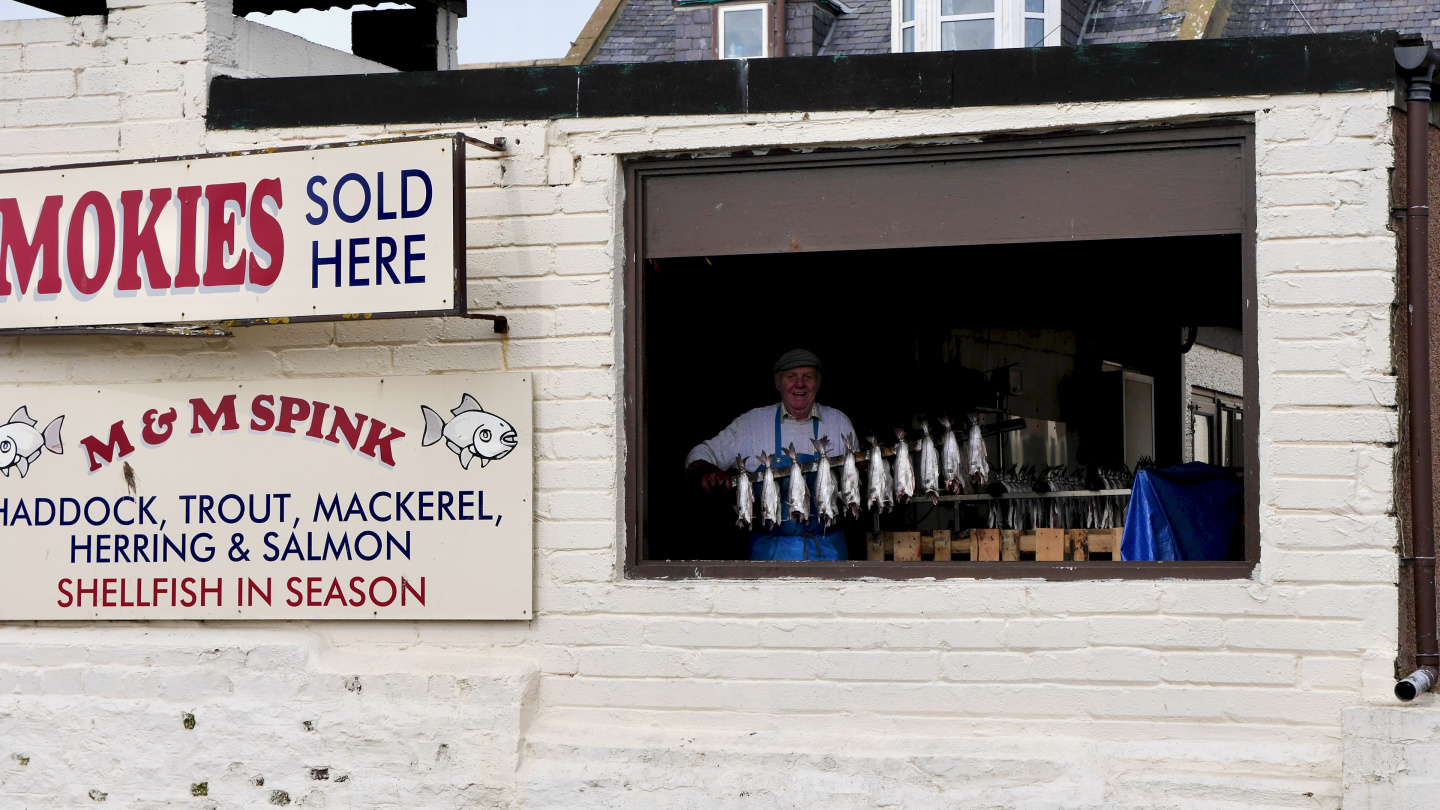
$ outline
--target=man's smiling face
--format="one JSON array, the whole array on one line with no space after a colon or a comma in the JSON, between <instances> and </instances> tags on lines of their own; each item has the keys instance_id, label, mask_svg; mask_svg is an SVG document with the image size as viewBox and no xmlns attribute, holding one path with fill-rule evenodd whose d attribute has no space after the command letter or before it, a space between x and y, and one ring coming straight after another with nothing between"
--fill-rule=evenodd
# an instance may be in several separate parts
<instances>
[{"instance_id":1,"label":"man's smiling face","mask_svg":"<svg viewBox=\"0 0 1440 810\"><path fill-rule=\"evenodd\" d=\"M804 419L808 417L820 386L821 376L816 368L809 366L801 366L782 371L777 374L776 384L782 398L782 402L787 411L793 418Z\"/></svg>"}]
</instances>

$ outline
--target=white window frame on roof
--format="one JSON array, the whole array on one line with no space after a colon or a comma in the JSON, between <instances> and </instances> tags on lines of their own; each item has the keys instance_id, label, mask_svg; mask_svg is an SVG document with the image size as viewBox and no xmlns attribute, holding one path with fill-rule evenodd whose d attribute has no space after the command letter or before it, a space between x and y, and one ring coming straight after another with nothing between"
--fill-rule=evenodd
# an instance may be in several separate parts
<instances>
[{"instance_id":1,"label":"white window frame on roof","mask_svg":"<svg viewBox=\"0 0 1440 810\"><path fill-rule=\"evenodd\" d=\"M913 29L914 52L942 50L942 24L946 22L993 18L995 22L995 48L1010 48L1056 46L1061 45L1060 0L1042 0L1044 12L1026 11L1027 0L994 0L993 10L989 13L941 16L943 0L913 0L915 13L913 22L902 19L907 0L891 0L891 52L906 52L905 29ZM1026 20L1043 20L1044 33L1043 42L1035 45L1025 42Z\"/></svg>"},{"instance_id":2,"label":"white window frame on roof","mask_svg":"<svg viewBox=\"0 0 1440 810\"><path fill-rule=\"evenodd\" d=\"M754 58L762 58L770 55L770 24L769 3L742 3L740 4L721 4L716 6L716 46L718 58L723 59ZM725 17L729 14L737 12L759 10L761 14L761 45L759 57L726 57L725 39L726 35Z\"/></svg>"}]
</instances>

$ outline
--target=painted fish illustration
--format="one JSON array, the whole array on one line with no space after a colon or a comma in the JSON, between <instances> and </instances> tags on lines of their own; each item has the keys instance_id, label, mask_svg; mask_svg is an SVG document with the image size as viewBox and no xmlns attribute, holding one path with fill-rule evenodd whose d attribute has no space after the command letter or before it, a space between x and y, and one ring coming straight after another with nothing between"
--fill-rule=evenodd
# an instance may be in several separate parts
<instances>
[{"instance_id":1,"label":"painted fish illustration","mask_svg":"<svg viewBox=\"0 0 1440 810\"><path fill-rule=\"evenodd\" d=\"M897 443L895 447L894 472L894 489L896 501L902 503L912 497L915 491L915 473L908 445L905 439L905 430L901 428L896 428Z\"/></svg>"},{"instance_id":2,"label":"painted fish illustration","mask_svg":"<svg viewBox=\"0 0 1440 810\"><path fill-rule=\"evenodd\" d=\"M784 448L785 455L790 458L792 465L791 473L789 477L789 490L788 494L789 516L798 523L803 524L809 520L810 504L810 499L805 477L801 472L801 465L798 459L799 454L793 442L788 447Z\"/></svg>"},{"instance_id":3,"label":"painted fish illustration","mask_svg":"<svg viewBox=\"0 0 1440 810\"><path fill-rule=\"evenodd\" d=\"M737 526L749 529L753 521L754 506L755 496L751 480L746 467L746 459L742 456L737 456L737 462L738 476L735 488L736 494Z\"/></svg>"},{"instance_id":4,"label":"painted fish illustration","mask_svg":"<svg viewBox=\"0 0 1440 810\"><path fill-rule=\"evenodd\" d=\"M941 486L939 456L929 429L928 421L922 420L922 437L919 443L919 491L925 495L932 498L932 503L938 504Z\"/></svg>"},{"instance_id":5,"label":"painted fish illustration","mask_svg":"<svg viewBox=\"0 0 1440 810\"><path fill-rule=\"evenodd\" d=\"M863 505L863 498L861 490L861 481L855 457L855 438L853 434L848 434L842 438L845 450L845 455L839 483L839 496L844 508L850 510L852 517L858 517Z\"/></svg>"},{"instance_id":6,"label":"painted fish illustration","mask_svg":"<svg viewBox=\"0 0 1440 810\"><path fill-rule=\"evenodd\" d=\"M964 463L958 439L952 424L948 418L942 416L939 421L945 430L942 442L940 465L945 489L957 495L963 491L963 471Z\"/></svg>"},{"instance_id":7,"label":"painted fish illustration","mask_svg":"<svg viewBox=\"0 0 1440 810\"><path fill-rule=\"evenodd\" d=\"M60 416L51 421L42 433L35 429L36 421L30 417L26 407L22 406L11 417L9 422L0 426L0 473L8 477L12 467L18 470L21 477L25 477L31 464L38 460L44 448L56 454L63 454L61 428L64 416Z\"/></svg>"},{"instance_id":8,"label":"painted fish illustration","mask_svg":"<svg viewBox=\"0 0 1440 810\"><path fill-rule=\"evenodd\" d=\"M990 478L986 448L978 420L972 416L970 421L969 436L967 444L967 471L970 478L975 485L977 490L986 486L989 482Z\"/></svg>"},{"instance_id":9,"label":"painted fish illustration","mask_svg":"<svg viewBox=\"0 0 1440 810\"><path fill-rule=\"evenodd\" d=\"M516 431L505 419L484 410L469 393L462 395L461 405L451 411L454 417L447 425L440 415L428 407L421 405L425 423L422 446L430 446L443 438L450 450L458 455L463 469L467 469L474 458L479 458L482 467L509 454L517 445Z\"/></svg>"},{"instance_id":10,"label":"painted fish illustration","mask_svg":"<svg viewBox=\"0 0 1440 810\"><path fill-rule=\"evenodd\" d=\"M763 523L769 527L777 526L785 520L782 514L781 498L779 487L773 473L772 460L769 454L761 452L759 459L763 465L761 503L761 518Z\"/></svg>"},{"instance_id":11,"label":"painted fish illustration","mask_svg":"<svg viewBox=\"0 0 1440 810\"><path fill-rule=\"evenodd\" d=\"M835 476L828 457L828 436L812 440L818 459L814 497L817 513L824 528L833 525L838 519L841 512Z\"/></svg>"},{"instance_id":12,"label":"painted fish illustration","mask_svg":"<svg viewBox=\"0 0 1440 810\"><path fill-rule=\"evenodd\" d=\"M887 463L884 458L882 448L873 436L867 437L871 447L869 454L869 466L867 480L867 506L885 511L894 505L894 494L892 482Z\"/></svg>"}]
</instances>

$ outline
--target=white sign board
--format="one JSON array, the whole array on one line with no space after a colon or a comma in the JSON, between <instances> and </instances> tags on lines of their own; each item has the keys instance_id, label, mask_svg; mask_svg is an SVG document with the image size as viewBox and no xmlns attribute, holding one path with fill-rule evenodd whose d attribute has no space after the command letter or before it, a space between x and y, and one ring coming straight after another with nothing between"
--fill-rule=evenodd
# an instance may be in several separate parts
<instances>
[{"instance_id":1,"label":"white sign board","mask_svg":"<svg viewBox=\"0 0 1440 810\"><path fill-rule=\"evenodd\" d=\"M318 319L344 316L454 312L463 310L463 247L463 139L455 136L218 156L172 159L0 173L0 329L271 319Z\"/></svg>"},{"instance_id":2,"label":"white sign board","mask_svg":"<svg viewBox=\"0 0 1440 810\"><path fill-rule=\"evenodd\" d=\"M532 387L527 373L74 387L30 386L0 388L0 620L193 619L529 619L532 614Z\"/></svg>"}]
</instances>

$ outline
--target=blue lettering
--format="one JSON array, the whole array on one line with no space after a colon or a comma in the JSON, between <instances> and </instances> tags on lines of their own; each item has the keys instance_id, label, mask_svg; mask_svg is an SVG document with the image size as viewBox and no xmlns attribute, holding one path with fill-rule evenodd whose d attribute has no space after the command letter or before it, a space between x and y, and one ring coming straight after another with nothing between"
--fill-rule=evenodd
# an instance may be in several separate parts
<instances>
[{"instance_id":1,"label":"blue lettering","mask_svg":"<svg viewBox=\"0 0 1440 810\"><path fill-rule=\"evenodd\" d=\"M318 251L318 241L312 241L312 288L318 288L318 272L321 265L333 265L335 274L335 287L341 287L341 274L342 252L341 239L335 239L335 251L333 257L321 257Z\"/></svg>"},{"instance_id":2,"label":"blue lettering","mask_svg":"<svg viewBox=\"0 0 1440 810\"><path fill-rule=\"evenodd\" d=\"M412 252L411 245L415 242L423 242L425 238L424 234L405 235L404 275L406 284L415 283L421 283L425 282L425 276L412 274L411 267L413 261L423 261L427 255L423 253Z\"/></svg>"},{"instance_id":3,"label":"blue lettering","mask_svg":"<svg viewBox=\"0 0 1440 810\"><path fill-rule=\"evenodd\" d=\"M85 563L91 562L91 547L90 542L91 538L88 534L83 545L77 542L77 535L72 534L71 561L72 564L76 562L76 556L75 552L82 548L84 549L86 556Z\"/></svg>"},{"instance_id":4,"label":"blue lettering","mask_svg":"<svg viewBox=\"0 0 1440 810\"><path fill-rule=\"evenodd\" d=\"M377 219L382 220L392 220L396 218L396 213L392 211L387 213L384 208L384 171L377 173L377 190L376 194L377 210Z\"/></svg>"},{"instance_id":5,"label":"blue lettering","mask_svg":"<svg viewBox=\"0 0 1440 810\"><path fill-rule=\"evenodd\" d=\"M370 240L367 236L361 238L353 238L349 240L349 280L350 286L369 286L369 279L357 277L356 272L356 265L370 263L370 257L357 254L357 247L369 244Z\"/></svg>"},{"instance_id":6,"label":"blue lettering","mask_svg":"<svg viewBox=\"0 0 1440 810\"><path fill-rule=\"evenodd\" d=\"M311 200L319 206L320 212L318 217L312 214L307 214L306 218L309 223L313 225L320 225L327 219L329 211L328 206L324 199L320 196L316 194L314 189L317 184L323 186L327 182L323 176L314 176L309 181L307 185L307 194Z\"/></svg>"},{"instance_id":7,"label":"blue lettering","mask_svg":"<svg viewBox=\"0 0 1440 810\"><path fill-rule=\"evenodd\" d=\"M376 259L376 286L383 284L382 272L388 275L392 284L399 284L400 280L391 264L398 254L398 246L394 239L390 237L381 236L376 239L377 250Z\"/></svg>"},{"instance_id":8,"label":"blue lettering","mask_svg":"<svg viewBox=\"0 0 1440 810\"><path fill-rule=\"evenodd\" d=\"M340 219L347 223L354 223L360 220L368 211L371 201L371 190L369 184L360 174L352 172L342 176L338 182L334 192L333 201L335 212ZM341 206L341 194L347 183L359 182L364 194L363 203L359 211L353 215L346 212ZM403 205L403 177L402 179L402 207Z\"/></svg>"}]
</instances>

